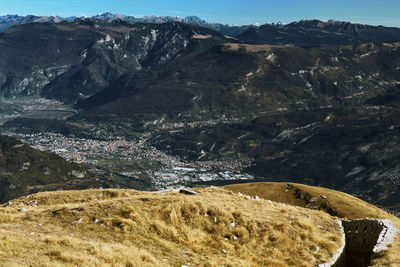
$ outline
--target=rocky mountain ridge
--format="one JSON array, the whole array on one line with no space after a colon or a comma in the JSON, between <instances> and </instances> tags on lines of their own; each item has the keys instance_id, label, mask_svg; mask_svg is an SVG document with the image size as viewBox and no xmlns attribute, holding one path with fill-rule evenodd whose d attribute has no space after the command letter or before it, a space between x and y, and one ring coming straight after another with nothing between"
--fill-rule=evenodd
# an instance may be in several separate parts
<instances>
[{"instance_id":1,"label":"rocky mountain ridge","mask_svg":"<svg viewBox=\"0 0 400 267\"><path fill-rule=\"evenodd\" d=\"M71 103L100 91L109 85L126 72L133 72L159 64L163 64L189 53L193 53L200 50L228 40L223 35L204 28L199 28L186 24L178 23L152 24L129 24L122 21L105 22L98 20L76 20L72 22L29 24L9 29L0 36L1 57L0 68L8 71L0 72L0 94L4 97L40 94L47 97L55 97ZM26 42L30 43L30 48L26 50Z\"/></svg>"},{"instance_id":2,"label":"rocky mountain ridge","mask_svg":"<svg viewBox=\"0 0 400 267\"><path fill-rule=\"evenodd\" d=\"M139 18L133 16L129 16L121 14L115 14L106 12L91 17L91 19L96 19L106 21L121 20L132 24L139 23L155 23L159 24L164 23L179 22L207 28L218 31L220 33L234 36L246 30L251 27L257 27L252 25L233 26L221 23L209 23L196 16L189 16L184 18L168 16L156 16L152 15ZM15 25L19 25L37 22L53 22L58 23L62 21L72 21L76 19L85 19L85 17L73 17L73 16L65 18L57 16L39 16L29 15L25 16L11 15L0 16L0 33L6 30L6 29Z\"/></svg>"},{"instance_id":3,"label":"rocky mountain ridge","mask_svg":"<svg viewBox=\"0 0 400 267\"><path fill-rule=\"evenodd\" d=\"M324 21L318 20L303 20L286 24L280 23L266 23L260 26L252 25L248 25L234 26L221 23L209 23L196 16L189 16L184 18L168 16L156 16L152 15L139 18L122 14L114 14L109 12L105 12L85 19L96 19L110 22L118 20L133 24L138 23L155 23L159 24L163 23L180 22L210 29L225 35L236 37L246 43L292 44L294 45L309 46L332 44L330 45L384 41L389 42L396 41L400 41L400 30L392 27L373 26L355 23L331 20ZM52 22L71 21L85 18L70 17L66 18L50 16L31 16L6 15L0 17L0 33L13 25L18 25L35 22Z\"/></svg>"},{"instance_id":4,"label":"rocky mountain ridge","mask_svg":"<svg viewBox=\"0 0 400 267\"><path fill-rule=\"evenodd\" d=\"M302 20L302 21L290 23L282 26L266 24L259 27L250 28L246 31L236 36L239 39L246 43L261 44L291 45L307 47L331 45L340 45L357 44L373 42L393 42L400 41L400 28L365 25L348 22L330 20L326 21L314 20Z\"/></svg>"},{"instance_id":5,"label":"rocky mountain ridge","mask_svg":"<svg viewBox=\"0 0 400 267\"><path fill-rule=\"evenodd\" d=\"M73 20L76 18L74 17L64 18L57 16L41 16L29 15L25 16L11 15L3 15L5 16L0 16L0 33L11 27L15 25L19 25L37 22L53 22L57 23L66 20Z\"/></svg>"}]
</instances>

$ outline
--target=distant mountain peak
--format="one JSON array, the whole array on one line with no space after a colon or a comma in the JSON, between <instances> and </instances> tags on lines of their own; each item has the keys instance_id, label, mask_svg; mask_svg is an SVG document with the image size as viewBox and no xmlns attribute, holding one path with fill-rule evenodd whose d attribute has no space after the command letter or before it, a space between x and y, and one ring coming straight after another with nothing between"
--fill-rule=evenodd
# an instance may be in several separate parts
<instances>
[{"instance_id":1,"label":"distant mountain peak","mask_svg":"<svg viewBox=\"0 0 400 267\"><path fill-rule=\"evenodd\" d=\"M200 18L196 16L189 16L185 18L184 17L183 22L196 25L207 25L208 23L204 20L203 20Z\"/></svg>"},{"instance_id":2,"label":"distant mountain peak","mask_svg":"<svg viewBox=\"0 0 400 267\"><path fill-rule=\"evenodd\" d=\"M302 19L302 20L288 24L288 25L292 25L308 27L313 26L318 27L335 26L352 25L356 26L356 25L360 26L364 26L373 27L375 26L366 25L352 22L341 21L330 19L325 20L311 19Z\"/></svg>"},{"instance_id":3,"label":"distant mountain peak","mask_svg":"<svg viewBox=\"0 0 400 267\"><path fill-rule=\"evenodd\" d=\"M103 12L105 13L100 13L95 16L91 17L93 18L107 20L122 19L126 17L125 15L121 14L115 14L108 12Z\"/></svg>"},{"instance_id":4,"label":"distant mountain peak","mask_svg":"<svg viewBox=\"0 0 400 267\"><path fill-rule=\"evenodd\" d=\"M113 15L113 14L109 12L105 12L103 13L99 13L99 15L108 16Z\"/></svg>"}]
</instances>

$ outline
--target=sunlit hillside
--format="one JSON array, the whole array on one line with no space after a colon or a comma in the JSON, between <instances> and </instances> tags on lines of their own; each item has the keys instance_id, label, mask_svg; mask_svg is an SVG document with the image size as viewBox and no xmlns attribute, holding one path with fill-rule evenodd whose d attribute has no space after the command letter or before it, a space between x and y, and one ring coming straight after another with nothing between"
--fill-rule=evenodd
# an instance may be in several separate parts
<instances>
[{"instance_id":1,"label":"sunlit hillside","mask_svg":"<svg viewBox=\"0 0 400 267\"><path fill-rule=\"evenodd\" d=\"M374 218L391 219L397 228L400 229L400 219L364 201L345 193L324 188L292 183L272 183L251 183L225 186L225 188L235 192L260 197L264 199L317 210L321 210L341 218L347 219ZM400 266L400 236L399 233L388 250L383 252L379 256L372 260L372 266Z\"/></svg>"},{"instance_id":2,"label":"sunlit hillside","mask_svg":"<svg viewBox=\"0 0 400 267\"><path fill-rule=\"evenodd\" d=\"M329 261L343 244L340 228L335 218L324 212L307 209L246 196L224 189L212 187L198 190L199 195L186 195L174 192L142 192L131 190L98 190L46 192L19 198L0 208L0 248L1 266L186 266L312 266Z\"/></svg>"}]
</instances>

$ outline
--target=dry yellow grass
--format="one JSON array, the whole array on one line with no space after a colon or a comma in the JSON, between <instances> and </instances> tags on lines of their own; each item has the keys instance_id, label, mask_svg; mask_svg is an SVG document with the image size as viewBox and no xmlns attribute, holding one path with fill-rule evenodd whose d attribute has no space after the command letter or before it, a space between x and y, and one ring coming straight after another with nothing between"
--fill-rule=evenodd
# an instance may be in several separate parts
<instances>
[{"instance_id":1,"label":"dry yellow grass","mask_svg":"<svg viewBox=\"0 0 400 267\"><path fill-rule=\"evenodd\" d=\"M370 217L377 218L386 218L391 217L388 213L371 204L368 203L348 194L334 190L320 187L307 186L307 185L291 183L272 183L250 183L224 186L226 189L252 196L256 195L262 198L274 201L302 207L306 207L308 202L303 197L303 199L296 196L296 190L305 197L307 193L312 198L314 197L319 198L324 195L327 198L321 198L326 206L330 208L336 213L338 217L350 219L354 219Z\"/></svg>"},{"instance_id":2,"label":"dry yellow grass","mask_svg":"<svg viewBox=\"0 0 400 267\"><path fill-rule=\"evenodd\" d=\"M179 266L185 265L192 266L313 266L326 261L341 247L341 237L338 225L334 218L325 213L267 201L257 201L221 188L207 188L199 190L200 194L188 196L172 192L164 193L153 193L130 190L96 190L45 192L17 199L9 206L0 207L0 248L1 266ZM38 207L32 206L33 201L37 201ZM23 207L26 211L16 211Z\"/></svg>"},{"instance_id":3,"label":"dry yellow grass","mask_svg":"<svg viewBox=\"0 0 400 267\"><path fill-rule=\"evenodd\" d=\"M321 202L321 210L333 212L342 218L352 219L365 218L378 218L391 219L397 228L400 229L400 219L387 213L377 207L348 194L341 192L324 188L292 183L248 183L246 184L229 185L224 187L235 192L240 192L247 195L254 196L258 196L265 199L302 207L306 207L308 203L305 196L308 194L308 198L318 198ZM372 266L400 266L400 231L396 237L389 249L381 253L377 258L372 261ZM299 193L303 198L298 197Z\"/></svg>"}]
</instances>

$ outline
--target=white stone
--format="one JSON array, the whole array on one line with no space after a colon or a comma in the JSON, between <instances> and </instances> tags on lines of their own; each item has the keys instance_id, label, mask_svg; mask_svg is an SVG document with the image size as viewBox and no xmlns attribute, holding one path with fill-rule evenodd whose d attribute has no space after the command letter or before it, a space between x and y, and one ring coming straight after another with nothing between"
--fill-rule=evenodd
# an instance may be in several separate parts
<instances>
[{"instance_id":1,"label":"white stone","mask_svg":"<svg viewBox=\"0 0 400 267\"><path fill-rule=\"evenodd\" d=\"M72 223L82 223L82 219L80 218L76 220Z\"/></svg>"}]
</instances>

